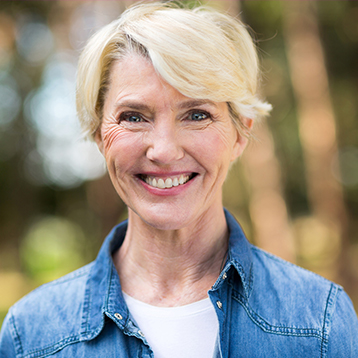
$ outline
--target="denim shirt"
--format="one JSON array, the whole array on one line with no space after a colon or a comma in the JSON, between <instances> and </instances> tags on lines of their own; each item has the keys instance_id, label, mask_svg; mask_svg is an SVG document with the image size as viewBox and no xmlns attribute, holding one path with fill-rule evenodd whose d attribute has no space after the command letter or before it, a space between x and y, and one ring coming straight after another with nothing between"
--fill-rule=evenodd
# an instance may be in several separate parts
<instances>
[{"instance_id":1,"label":"denim shirt","mask_svg":"<svg viewBox=\"0 0 358 358\"><path fill-rule=\"evenodd\" d=\"M345 357L358 357L358 320L350 300L341 287L317 275L282 260L251 245L246 239L239 225L227 211L226 218L230 233L228 260L218 279L208 293L217 314L219 325L215 357L291 357ZM99 358L153 357L153 353L140 329L132 318L123 298L119 278L110 254L118 249L123 241L127 226L125 222L112 229L94 262L54 282L44 285L26 296L11 308L4 322L0 336L0 358L71 357Z\"/></svg>"}]
</instances>

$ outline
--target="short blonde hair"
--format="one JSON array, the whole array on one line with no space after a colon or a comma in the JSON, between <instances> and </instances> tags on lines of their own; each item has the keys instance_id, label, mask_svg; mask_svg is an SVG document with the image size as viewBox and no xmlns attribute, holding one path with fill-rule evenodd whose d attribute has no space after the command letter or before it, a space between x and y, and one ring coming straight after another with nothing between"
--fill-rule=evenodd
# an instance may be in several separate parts
<instances>
[{"instance_id":1,"label":"short blonde hair","mask_svg":"<svg viewBox=\"0 0 358 358\"><path fill-rule=\"evenodd\" d=\"M240 117L255 119L268 115L272 105L260 100L257 93L259 78L258 58L254 43L244 25L238 20L209 8L199 7L192 9L186 8L170 3L144 3L129 8L116 20L102 28L90 38L80 57L77 78L77 92L76 97L77 111L82 127L87 134L93 137L101 123L104 103L110 83L110 72L112 63L134 53L142 56L148 59L163 79L184 95L191 98L206 99L218 102L227 102L235 125L241 133L245 133L245 127Z\"/></svg>"}]
</instances>

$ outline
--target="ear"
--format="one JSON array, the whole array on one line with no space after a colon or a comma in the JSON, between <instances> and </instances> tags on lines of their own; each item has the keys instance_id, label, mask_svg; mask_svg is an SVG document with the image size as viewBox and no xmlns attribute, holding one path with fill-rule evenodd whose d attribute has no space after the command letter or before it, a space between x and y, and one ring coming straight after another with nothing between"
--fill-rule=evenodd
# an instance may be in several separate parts
<instances>
[{"instance_id":1,"label":"ear","mask_svg":"<svg viewBox=\"0 0 358 358\"><path fill-rule=\"evenodd\" d=\"M102 137L101 132L101 127L98 127L94 135L94 139L96 143L98 148L102 154L103 156L104 154L104 150Z\"/></svg>"},{"instance_id":2,"label":"ear","mask_svg":"<svg viewBox=\"0 0 358 358\"><path fill-rule=\"evenodd\" d=\"M248 143L251 130L253 126L253 120L248 118L241 118L242 121L244 125L244 129L240 132L235 126L236 134L236 141L235 141L233 150L231 158L231 162L233 162L242 154Z\"/></svg>"}]
</instances>

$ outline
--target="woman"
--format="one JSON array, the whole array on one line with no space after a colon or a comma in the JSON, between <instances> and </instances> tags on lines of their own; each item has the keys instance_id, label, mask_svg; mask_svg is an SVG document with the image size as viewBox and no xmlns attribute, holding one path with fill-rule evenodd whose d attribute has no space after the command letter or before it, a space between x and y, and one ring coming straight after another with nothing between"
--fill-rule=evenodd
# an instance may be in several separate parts
<instances>
[{"instance_id":1,"label":"woman","mask_svg":"<svg viewBox=\"0 0 358 358\"><path fill-rule=\"evenodd\" d=\"M200 9L181 9L169 4L142 4L129 9L119 19L100 30L88 43L80 59L78 75L78 111L83 127L95 140L106 161L113 186L128 207L128 220L114 228L105 241L95 262L61 279L37 289L12 307L4 323L0 344L1 357L193 357L358 357L358 322L350 300L341 287L262 251L249 244L236 220L222 207L222 186L230 166L242 153L247 143L253 120L268 113L270 106L257 98L258 66L254 45L244 26L240 22L211 10Z\"/></svg>"}]
</instances>

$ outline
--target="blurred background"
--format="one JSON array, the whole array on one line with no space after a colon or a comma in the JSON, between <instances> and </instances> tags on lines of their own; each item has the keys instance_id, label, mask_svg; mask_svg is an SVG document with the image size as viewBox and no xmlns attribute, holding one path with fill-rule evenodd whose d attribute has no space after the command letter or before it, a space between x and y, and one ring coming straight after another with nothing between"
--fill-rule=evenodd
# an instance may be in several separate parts
<instances>
[{"instance_id":1,"label":"blurred background","mask_svg":"<svg viewBox=\"0 0 358 358\"><path fill-rule=\"evenodd\" d=\"M263 72L261 92L273 106L271 118L255 126L255 137L240 160L231 170L224 189L225 205L239 220L251 241L266 250L343 285L358 310L358 3L353 1L207 1L212 6L240 17L248 25L259 49ZM65 274L93 260L104 238L112 226L126 217L126 209L110 184L102 158L93 143L84 140L77 122L74 102L76 65L79 54L89 36L102 26L114 19L133 1L2 1L0 5L0 325L9 307L28 292L41 284Z\"/></svg>"}]
</instances>

